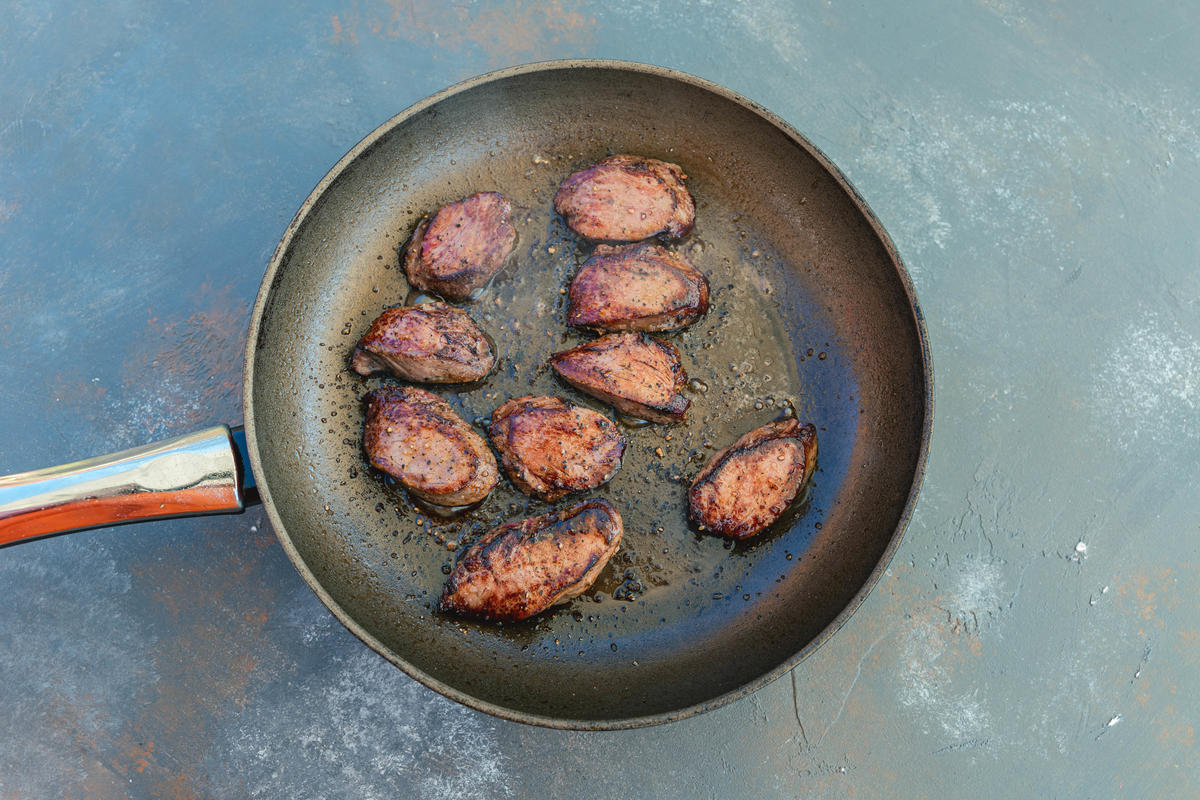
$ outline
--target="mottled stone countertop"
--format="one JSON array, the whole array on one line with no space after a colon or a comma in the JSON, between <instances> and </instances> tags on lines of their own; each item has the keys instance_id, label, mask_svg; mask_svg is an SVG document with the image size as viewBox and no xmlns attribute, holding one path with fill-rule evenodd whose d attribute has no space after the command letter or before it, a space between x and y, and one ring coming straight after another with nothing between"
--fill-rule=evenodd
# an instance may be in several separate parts
<instances>
[{"instance_id":1,"label":"mottled stone countertop","mask_svg":"<svg viewBox=\"0 0 1200 800\"><path fill-rule=\"evenodd\" d=\"M638 731L582 734L523 727L473 712L425 689L362 645L324 610L285 557L262 514L164 522L45 539L0 551L0 798L360 797L1086 797L1175 798L1200 796L1200 312L1200 26L1187 4L1009 0L950 3L751 2L516 3L343 0L332 3L15 2L5 4L0 27L0 404L0 473L66 461L240 417L241 343L264 265L292 214L326 169L375 125L427 94L487 69L549 58L589 56L640 60L688 71L746 94L793 123L838 163L875 210L907 261L927 318L937 372L934 445L916 513L892 567L847 626L791 674L744 700L685 722Z\"/></svg>"}]
</instances>

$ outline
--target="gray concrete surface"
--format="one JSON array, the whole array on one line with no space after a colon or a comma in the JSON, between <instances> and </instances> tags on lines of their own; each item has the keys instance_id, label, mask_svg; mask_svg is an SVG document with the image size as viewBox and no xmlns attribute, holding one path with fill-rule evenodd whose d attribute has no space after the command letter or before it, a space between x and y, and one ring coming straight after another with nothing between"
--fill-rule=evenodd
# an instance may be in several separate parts
<instances>
[{"instance_id":1,"label":"gray concrete surface","mask_svg":"<svg viewBox=\"0 0 1200 800\"><path fill-rule=\"evenodd\" d=\"M343 631L297 577L259 514L132 526L51 539L0 550L0 798L411 797L965 797L1175 798L1200 796L1200 758L1194 742L1200 702L1200 469L1200 244L1200 28L1195 7L1167 2L782 3L425 2L237 3L127 2L97 4L6 2L0 13L0 473L69 460L240 416L240 350L249 307L268 256L292 213L331 163L378 123L424 95L487 69L558 56L616 57L672 66L729 86L779 113L825 149L864 194L907 258L928 320L938 377L934 446L924 490L904 544L883 581L844 630L790 675L744 701L687 722L627 733L573 734L512 725L458 706L419 686Z\"/></svg>"}]
</instances>

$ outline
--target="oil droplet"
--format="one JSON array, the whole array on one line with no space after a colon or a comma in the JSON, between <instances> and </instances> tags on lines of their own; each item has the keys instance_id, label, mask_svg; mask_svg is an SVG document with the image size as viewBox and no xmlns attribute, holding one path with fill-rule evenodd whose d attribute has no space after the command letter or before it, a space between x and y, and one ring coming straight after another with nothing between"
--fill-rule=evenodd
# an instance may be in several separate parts
<instances>
[{"instance_id":1,"label":"oil droplet","mask_svg":"<svg viewBox=\"0 0 1200 800\"><path fill-rule=\"evenodd\" d=\"M635 429L644 427L653 424L648 420L631 416L618 411L616 415L619 424L625 427Z\"/></svg>"},{"instance_id":2,"label":"oil droplet","mask_svg":"<svg viewBox=\"0 0 1200 800\"><path fill-rule=\"evenodd\" d=\"M451 520L462 516L479 507L483 502L483 500L470 504L457 506L438 506L415 497L411 498L415 506L425 513L430 519ZM427 521L418 516L416 521L416 525L422 525Z\"/></svg>"},{"instance_id":3,"label":"oil droplet","mask_svg":"<svg viewBox=\"0 0 1200 800\"><path fill-rule=\"evenodd\" d=\"M822 361L826 359L827 355L825 352L821 352L817 355L818 360L822 360Z\"/></svg>"},{"instance_id":4,"label":"oil droplet","mask_svg":"<svg viewBox=\"0 0 1200 800\"><path fill-rule=\"evenodd\" d=\"M432 295L417 289L412 289L405 299L405 305L416 305L436 302L440 302L438 298Z\"/></svg>"}]
</instances>

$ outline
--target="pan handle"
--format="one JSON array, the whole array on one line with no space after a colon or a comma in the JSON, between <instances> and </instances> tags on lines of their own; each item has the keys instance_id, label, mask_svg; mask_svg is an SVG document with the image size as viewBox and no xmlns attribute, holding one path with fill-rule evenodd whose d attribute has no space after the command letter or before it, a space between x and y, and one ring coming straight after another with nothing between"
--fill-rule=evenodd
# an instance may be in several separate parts
<instances>
[{"instance_id":1,"label":"pan handle","mask_svg":"<svg viewBox=\"0 0 1200 800\"><path fill-rule=\"evenodd\" d=\"M95 458L0 478L0 546L52 534L130 522L171 517L243 512L247 503L257 502L257 492L247 462L243 430L220 425L183 436Z\"/></svg>"}]
</instances>

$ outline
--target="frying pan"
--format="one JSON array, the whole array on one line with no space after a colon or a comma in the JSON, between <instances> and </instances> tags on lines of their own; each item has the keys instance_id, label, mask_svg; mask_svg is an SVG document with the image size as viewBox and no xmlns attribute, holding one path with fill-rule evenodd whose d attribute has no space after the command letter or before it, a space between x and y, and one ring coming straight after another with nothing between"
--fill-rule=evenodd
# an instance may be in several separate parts
<instances>
[{"instance_id":1,"label":"frying pan","mask_svg":"<svg viewBox=\"0 0 1200 800\"><path fill-rule=\"evenodd\" d=\"M931 425L931 366L923 321L898 252L862 198L821 151L786 123L745 98L698 78L657 67L610 61L560 61L507 69L467 81L412 106L368 135L331 169L299 209L270 261L252 314L245 357L244 434L221 427L125 453L0 479L0 543L138 519L242 510L255 486L286 555L332 613L369 646L432 690L483 711L515 721L568 729L624 729L684 718L744 696L793 668L839 628L866 597L898 546L922 477ZM361 452L362 394L389 378L360 379L346 370L347 351L378 312L407 298L398 254L420 216L474 191L501 190L514 199L520 241L515 259L470 309L496 342L501 365L483 385L439 389L466 419L479 422L510 395L551 393L588 403L545 370L545 355L584 339L563 326L563 288L588 251L549 209L554 189L568 173L609 154L627 152L681 163L698 206L695 231L679 244L713 283L712 311L675 340L693 377L688 425L626 429L630 444L617 478L597 491L621 508L627 532L620 552L587 595L527 622L505 625L478 624L436 612L436 598L456 553L496 523L548 510L503 484L480 508L454 520L428 513L367 467ZM737 544L688 528L683 508L687 482L714 450L781 412L816 422L820 441L819 467L806 498L769 531Z\"/></svg>"}]
</instances>

